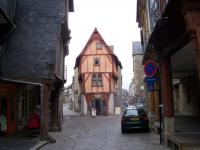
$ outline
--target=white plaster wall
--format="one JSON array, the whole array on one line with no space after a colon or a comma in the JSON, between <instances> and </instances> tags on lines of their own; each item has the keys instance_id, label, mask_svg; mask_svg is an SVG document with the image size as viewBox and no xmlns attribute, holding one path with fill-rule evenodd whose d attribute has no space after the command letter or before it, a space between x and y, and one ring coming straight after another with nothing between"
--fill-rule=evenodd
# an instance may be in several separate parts
<instances>
[{"instance_id":1,"label":"white plaster wall","mask_svg":"<svg viewBox=\"0 0 200 150\"><path fill-rule=\"evenodd\" d=\"M81 98L81 115L87 115L87 102L85 97L82 93Z\"/></svg>"},{"instance_id":2,"label":"white plaster wall","mask_svg":"<svg viewBox=\"0 0 200 150\"><path fill-rule=\"evenodd\" d=\"M110 95L108 106L108 114L110 115L114 115L114 95L112 92Z\"/></svg>"},{"instance_id":3,"label":"white plaster wall","mask_svg":"<svg viewBox=\"0 0 200 150\"><path fill-rule=\"evenodd\" d=\"M87 115L87 110L88 112L87 107L88 109L87 105L87 102L85 96L84 98L84 114Z\"/></svg>"}]
</instances>

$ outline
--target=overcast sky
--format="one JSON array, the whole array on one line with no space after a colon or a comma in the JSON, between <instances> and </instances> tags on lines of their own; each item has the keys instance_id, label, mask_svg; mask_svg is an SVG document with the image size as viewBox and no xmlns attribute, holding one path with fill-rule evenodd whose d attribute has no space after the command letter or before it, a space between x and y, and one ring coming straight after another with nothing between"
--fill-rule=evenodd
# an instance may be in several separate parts
<instances>
[{"instance_id":1,"label":"overcast sky","mask_svg":"<svg viewBox=\"0 0 200 150\"><path fill-rule=\"evenodd\" d=\"M67 67L67 81L66 86L71 84L74 73L73 67L74 67L76 58L80 53L83 49L94 30L95 26L103 38L107 45L114 45L114 52L118 58L121 62L123 67L122 71L123 79L123 88L128 89L132 78L133 78L132 50L132 41L136 41L140 40L140 35L137 23L136 22L136 0L74 0L74 6L75 12L71 12L69 15L69 27L71 31L71 35L72 39L70 40L69 49L69 54L65 60Z\"/></svg>"}]
</instances>

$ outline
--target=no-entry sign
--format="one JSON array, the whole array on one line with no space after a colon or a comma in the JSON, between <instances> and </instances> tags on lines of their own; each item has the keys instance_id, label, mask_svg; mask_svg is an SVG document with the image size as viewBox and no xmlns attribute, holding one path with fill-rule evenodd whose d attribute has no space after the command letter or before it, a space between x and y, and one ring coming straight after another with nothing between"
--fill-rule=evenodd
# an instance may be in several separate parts
<instances>
[{"instance_id":1,"label":"no-entry sign","mask_svg":"<svg viewBox=\"0 0 200 150\"><path fill-rule=\"evenodd\" d=\"M152 77L157 73L158 67L156 63L154 61L150 60L151 61L147 61L144 66L144 71L146 76L150 78Z\"/></svg>"}]
</instances>

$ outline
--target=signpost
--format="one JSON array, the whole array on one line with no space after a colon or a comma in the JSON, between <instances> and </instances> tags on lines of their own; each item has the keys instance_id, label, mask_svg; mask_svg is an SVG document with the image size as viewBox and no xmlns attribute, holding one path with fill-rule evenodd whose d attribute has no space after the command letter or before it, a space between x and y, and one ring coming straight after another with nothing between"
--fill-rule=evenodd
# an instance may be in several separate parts
<instances>
[{"instance_id":1,"label":"signpost","mask_svg":"<svg viewBox=\"0 0 200 150\"><path fill-rule=\"evenodd\" d=\"M150 92L154 91L154 82L147 82L147 91Z\"/></svg>"},{"instance_id":2,"label":"signpost","mask_svg":"<svg viewBox=\"0 0 200 150\"><path fill-rule=\"evenodd\" d=\"M147 77L143 80L146 82L154 82L158 80L156 77L149 78Z\"/></svg>"},{"instance_id":3,"label":"signpost","mask_svg":"<svg viewBox=\"0 0 200 150\"><path fill-rule=\"evenodd\" d=\"M160 90L156 89L154 89L154 83L159 79L155 76L158 71L158 67L156 63L152 60L149 61L147 61L144 66L144 71L146 75L146 78L143 80L146 82L147 86L147 90L148 92L152 92L156 90L159 92L159 115L160 113L159 117L159 121L160 127L159 125L160 131L160 144L164 143L163 142L162 125L162 113L163 105L161 105Z\"/></svg>"}]
</instances>

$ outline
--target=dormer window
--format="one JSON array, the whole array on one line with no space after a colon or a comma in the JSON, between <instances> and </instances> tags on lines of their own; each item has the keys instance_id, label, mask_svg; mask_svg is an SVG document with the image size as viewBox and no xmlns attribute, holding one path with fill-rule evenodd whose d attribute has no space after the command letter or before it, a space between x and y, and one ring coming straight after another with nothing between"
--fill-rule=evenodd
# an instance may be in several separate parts
<instances>
[{"instance_id":1,"label":"dormer window","mask_svg":"<svg viewBox=\"0 0 200 150\"><path fill-rule=\"evenodd\" d=\"M96 49L102 49L102 43L98 42L96 44Z\"/></svg>"},{"instance_id":2,"label":"dormer window","mask_svg":"<svg viewBox=\"0 0 200 150\"><path fill-rule=\"evenodd\" d=\"M94 60L94 65L100 65L100 58L99 57L95 57Z\"/></svg>"}]
</instances>

